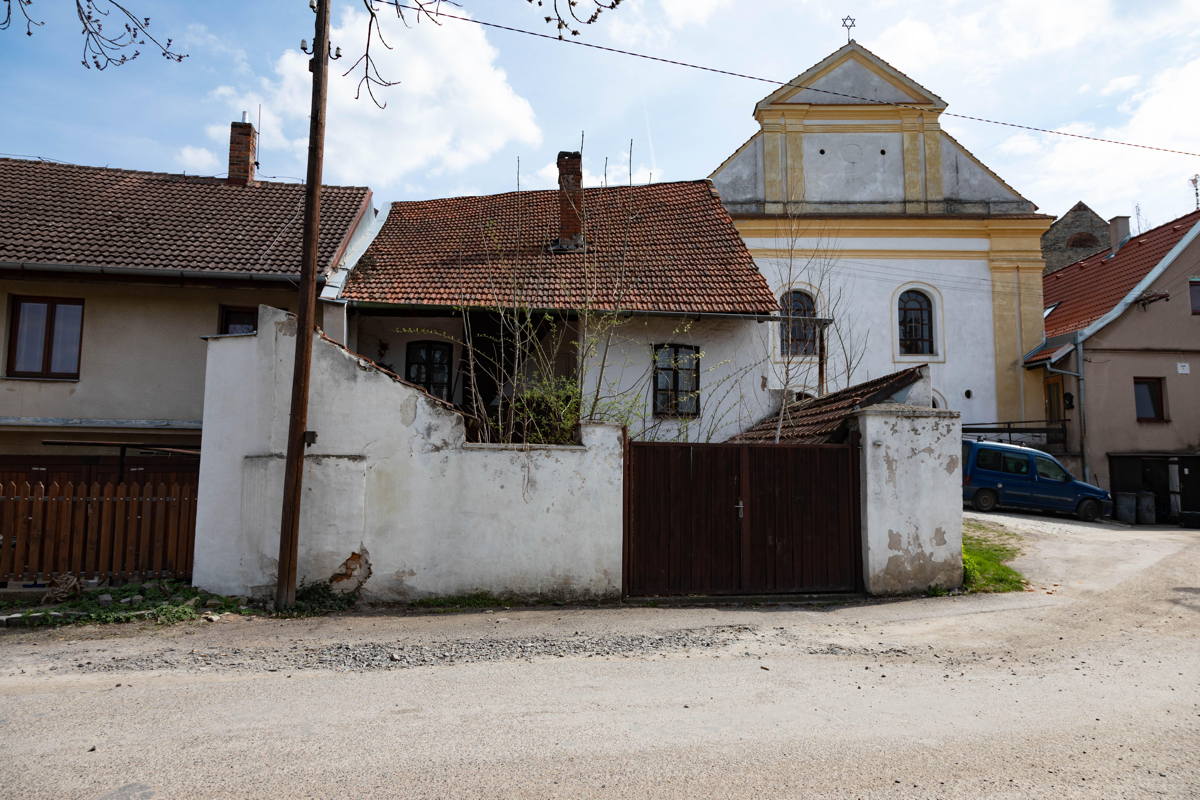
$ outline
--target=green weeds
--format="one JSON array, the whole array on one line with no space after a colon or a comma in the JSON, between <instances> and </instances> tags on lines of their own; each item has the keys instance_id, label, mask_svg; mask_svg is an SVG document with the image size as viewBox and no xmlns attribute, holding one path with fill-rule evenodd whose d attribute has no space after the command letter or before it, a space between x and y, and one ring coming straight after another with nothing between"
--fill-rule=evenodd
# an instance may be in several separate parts
<instances>
[{"instance_id":1,"label":"green weeds","mask_svg":"<svg viewBox=\"0 0 1200 800\"><path fill-rule=\"evenodd\" d=\"M964 590L977 593L1022 591L1025 587L1025 578L1006 563L1016 557L1020 552L1018 536L997 525L969 520L963 520L963 550Z\"/></svg>"}]
</instances>

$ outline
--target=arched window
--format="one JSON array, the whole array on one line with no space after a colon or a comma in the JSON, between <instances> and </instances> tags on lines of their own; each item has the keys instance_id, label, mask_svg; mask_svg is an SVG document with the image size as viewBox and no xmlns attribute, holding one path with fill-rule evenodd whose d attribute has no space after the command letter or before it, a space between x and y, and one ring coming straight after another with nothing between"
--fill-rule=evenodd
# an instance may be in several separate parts
<instances>
[{"instance_id":1,"label":"arched window","mask_svg":"<svg viewBox=\"0 0 1200 800\"><path fill-rule=\"evenodd\" d=\"M784 315L791 318L781 323L781 354L785 356L817 355L817 343L818 327L815 320L816 312L814 298L810 293L794 289L783 294L780 299L780 307Z\"/></svg>"},{"instance_id":2,"label":"arched window","mask_svg":"<svg viewBox=\"0 0 1200 800\"><path fill-rule=\"evenodd\" d=\"M1100 248L1100 242L1098 238L1090 232L1083 231L1074 233L1067 239L1066 246L1072 248Z\"/></svg>"},{"instance_id":3,"label":"arched window","mask_svg":"<svg viewBox=\"0 0 1200 800\"><path fill-rule=\"evenodd\" d=\"M905 290L899 297L898 304L899 336L899 352L904 355L922 355L934 353L933 322L933 305L928 295L916 289Z\"/></svg>"}]
</instances>

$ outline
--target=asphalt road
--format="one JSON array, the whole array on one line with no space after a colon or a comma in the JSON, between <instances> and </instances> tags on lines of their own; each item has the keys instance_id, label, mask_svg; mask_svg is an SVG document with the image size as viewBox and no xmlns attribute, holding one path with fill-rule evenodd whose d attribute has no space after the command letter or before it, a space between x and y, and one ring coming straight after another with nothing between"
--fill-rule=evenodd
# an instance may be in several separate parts
<instances>
[{"instance_id":1,"label":"asphalt road","mask_svg":"<svg viewBox=\"0 0 1200 800\"><path fill-rule=\"evenodd\" d=\"M0 796L16 798L349 797L800 797L862 798L1199 797L1200 786L1200 534L1178 529L1148 530L991 514L1025 533L1025 553L1017 563L1034 584L1024 593L920 599L833 607L548 609L455 615L357 615L305 621L238 620L183 625L4 631L0 637Z\"/></svg>"}]
</instances>

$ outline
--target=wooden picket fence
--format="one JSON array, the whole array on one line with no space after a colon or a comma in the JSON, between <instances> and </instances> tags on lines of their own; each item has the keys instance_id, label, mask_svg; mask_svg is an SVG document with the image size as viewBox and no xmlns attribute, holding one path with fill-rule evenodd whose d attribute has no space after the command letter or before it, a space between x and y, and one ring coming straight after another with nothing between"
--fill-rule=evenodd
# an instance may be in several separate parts
<instances>
[{"instance_id":1,"label":"wooden picket fence","mask_svg":"<svg viewBox=\"0 0 1200 800\"><path fill-rule=\"evenodd\" d=\"M191 577L196 507L196 488L194 484L128 483L49 483L0 483L0 581L46 581L59 574L72 574L82 578L122 579L160 577Z\"/></svg>"}]
</instances>

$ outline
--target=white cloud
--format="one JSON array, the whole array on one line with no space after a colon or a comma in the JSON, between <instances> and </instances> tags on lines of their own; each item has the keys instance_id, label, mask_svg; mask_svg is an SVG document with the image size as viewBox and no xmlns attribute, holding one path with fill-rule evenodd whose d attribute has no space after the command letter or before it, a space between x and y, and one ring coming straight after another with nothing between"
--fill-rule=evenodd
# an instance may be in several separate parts
<instances>
[{"instance_id":1,"label":"white cloud","mask_svg":"<svg viewBox=\"0 0 1200 800\"><path fill-rule=\"evenodd\" d=\"M1139 85L1141 81L1141 76L1137 75L1127 75L1111 79L1099 92L1100 95L1105 96L1128 91Z\"/></svg>"},{"instance_id":2,"label":"white cloud","mask_svg":"<svg viewBox=\"0 0 1200 800\"><path fill-rule=\"evenodd\" d=\"M1061 214L1080 198L1086 201L1102 215L1132 214L1134 203L1139 203L1152 224L1159 224L1191 210L1192 191L1187 179L1195 170L1196 159L1170 153L1043 135L1020 134L1005 141L1000 150L1024 156L1010 165L1012 182L1048 213ZM1200 57L1180 66L1165 69L1149 79L1144 90L1131 101L1126 120L1104 128L1076 122L1060 130L1109 139L1200 153L1200 105L1180 101L1191 96L1200 81Z\"/></svg>"},{"instance_id":3,"label":"white cloud","mask_svg":"<svg viewBox=\"0 0 1200 800\"><path fill-rule=\"evenodd\" d=\"M188 172L207 175L215 173L221 167L221 162L211 150L202 147L184 146L178 151L176 158L179 164Z\"/></svg>"},{"instance_id":4,"label":"white cloud","mask_svg":"<svg viewBox=\"0 0 1200 800\"><path fill-rule=\"evenodd\" d=\"M388 187L415 173L456 173L484 162L510 143L538 146L542 138L531 105L512 88L504 71L497 66L498 55L479 26L460 24L404 26L390 15L380 14L384 37L394 50L373 43L372 54L382 75L401 83L374 91L387 108L378 109L363 90L355 100L362 69L343 75L358 53L343 43L349 57L332 65L328 98L325 174L326 182ZM276 61L273 75L259 78L254 89L220 86L212 93L237 119L243 109L256 116L258 104L263 107L258 151L264 174L302 174L305 160L311 85L307 54L287 50ZM368 22L365 13L347 9L331 32L331 42L361 42ZM214 125L208 135L216 137L218 126Z\"/></svg>"},{"instance_id":5,"label":"white cloud","mask_svg":"<svg viewBox=\"0 0 1200 800\"><path fill-rule=\"evenodd\" d=\"M197 23L191 23L185 29L179 40L179 50L193 54L202 52L233 66L234 71L250 75L251 71L245 50L231 45L226 41L211 32L207 26Z\"/></svg>"},{"instance_id":6,"label":"white cloud","mask_svg":"<svg viewBox=\"0 0 1200 800\"><path fill-rule=\"evenodd\" d=\"M731 4L729 0L661 0L662 10L669 25L674 28L680 28L689 24L703 24L719 10Z\"/></svg>"}]
</instances>

